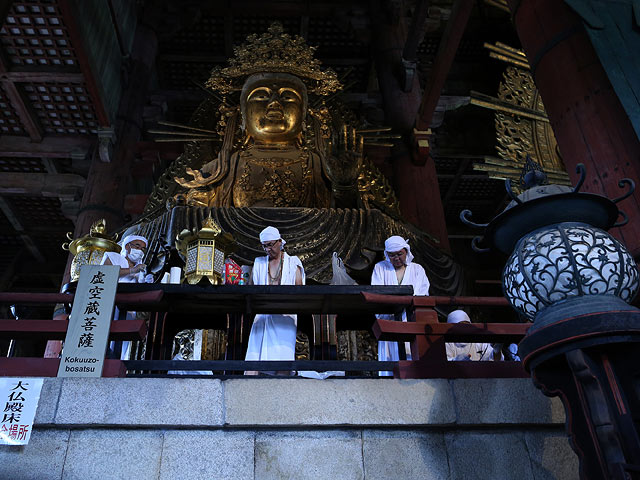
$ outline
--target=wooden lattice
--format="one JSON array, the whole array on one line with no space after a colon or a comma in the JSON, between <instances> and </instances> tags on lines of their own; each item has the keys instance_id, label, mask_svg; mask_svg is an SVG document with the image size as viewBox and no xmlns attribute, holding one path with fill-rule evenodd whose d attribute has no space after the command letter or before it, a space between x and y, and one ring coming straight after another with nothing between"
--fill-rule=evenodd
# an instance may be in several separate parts
<instances>
[{"instance_id":1,"label":"wooden lattice","mask_svg":"<svg viewBox=\"0 0 640 480\"><path fill-rule=\"evenodd\" d=\"M211 55L217 54L221 55L224 54L225 45L224 34L224 17L213 17L204 15L195 24L181 30L175 34L163 40L160 45L160 50L167 53L181 53L185 52L200 53L205 53Z\"/></svg>"},{"instance_id":2,"label":"wooden lattice","mask_svg":"<svg viewBox=\"0 0 640 480\"><path fill-rule=\"evenodd\" d=\"M12 211L27 230L32 226L40 226L44 225L53 226L60 226L62 231L66 228L73 229L71 221L64 216L61 211L61 204L59 199L54 197L27 196L25 195L8 195L4 197L10 206Z\"/></svg>"},{"instance_id":3,"label":"wooden lattice","mask_svg":"<svg viewBox=\"0 0 640 480\"><path fill-rule=\"evenodd\" d=\"M239 45L245 42L247 36L256 33L260 35L267 31L269 27L273 22L278 21L283 25L284 32L291 35L300 35L300 19L297 17L284 17L244 16L234 19L233 30L233 45Z\"/></svg>"},{"instance_id":4,"label":"wooden lattice","mask_svg":"<svg viewBox=\"0 0 640 480\"><path fill-rule=\"evenodd\" d=\"M213 66L210 61L195 61L161 58L159 63L159 67L162 87L167 89L192 90L199 90L199 87L193 83L194 81L202 85L205 83L209 76L209 72Z\"/></svg>"},{"instance_id":5,"label":"wooden lattice","mask_svg":"<svg viewBox=\"0 0 640 480\"><path fill-rule=\"evenodd\" d=\"M352 31L346 31L338 27L332 19L328 17L312 17L309 19L308 38L308 44L319 47L316 54L318 58L349 55L353 57L366 57L369 55L368 46L357 39Z\"/></svg>"},{"instance_id":6,"label":"wooden lattice","mask_svg":"<svg viewBox=\"0 0 640 480\"><path fill-rule=\"evenodd\" d=\"M42 161L37 158L20 158L0 157L0 172L40 173L45 173L46 169Z\"/></svg>"},{"instance_id":7,"label":"wooden lattice","mask_svg":"<svg viewBox=\"0 0 640 480\"><path fill-rule=\"evenodd\" d=\"M21 85L32 105L45 132L60 134L97 134L97 120L94 106L84 84L70 85L72 84L50 83L29 83Z\"/></svg>"},{"instance_id":8,"label":"wooden lattice","mask_svg":"<svg viewBox=\"0 0 640 480\"><path fill-rule=\"evenodd\" d=\"M14 1L10 8L4 24L0 29L0 40L4 48L9 64L15 66L53 66L78 67L77 58L70 39L69 33L65 25L59 8L55 1L49 0L36 0L32 1Z\"/></svg>"},{"instance_id":9,"label":"wooden lattice","mask_svg":"<svg viewBox=\"0 0 640 480\"><path fill-rule=\"evenodd\" d=\"M19 116L9 101L5 97L1 88L0 89L0 133L16 135L23 135L26 133L20 121Z\"/></svg>"}]
</instances>

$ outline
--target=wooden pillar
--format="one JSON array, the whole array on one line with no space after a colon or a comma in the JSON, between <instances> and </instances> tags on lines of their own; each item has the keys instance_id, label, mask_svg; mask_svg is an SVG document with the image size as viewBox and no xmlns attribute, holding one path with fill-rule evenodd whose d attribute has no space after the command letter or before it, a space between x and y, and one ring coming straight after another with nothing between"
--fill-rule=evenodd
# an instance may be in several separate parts
<instances>
[{"instance_id":1,"label":"wooden pillar","mask_svg":"<svg viewBox=\"0 0 640 480\"><path fill-rule=\"evenodd\" d=\"M578 179L574 169L579 162L587 166L587 179L581 191L603 194L611 198L619 197L623 191L618 187L618 179L628 177L638 182L640 178L640 141L627 114L614 90L586 31L581 18L561 0L508 0L516 29L531 66L535 83L540 92L566 167L574 182ZM637 189L633 196L621 202L619 206L630 218L628 225L611 231L625 243L636 259L640 259L640 193ZM627 52L632 56L638 52Z\"/></svg>"},{"instance_id":2,"label":"wooden pillar","mask_svg":"<svg viewBox=\"0 0 640 480\"><path fill-rule=\"evenodd\" d=\"M157 50L157 40L155 32L145 24L138 24L132 54L132 64L128 79L127 87L123 93L119 108L118 122L116 126L116 145L111 163L102 162L98 155L93 158L76 226L76 234L86 234L91 224L99 218L106 218L109 231L124 223L124 199L130 187L131 171L137 144L142 135L143 109L148 94L149 84Z\"/></svg>"},{"instance_id":3,"label":"wooden pillar","mask_svg":"<svg viewBox=\"0 0 640 480\"><path fill-rule=\"evenodd\" d=\"M124 223L124 200L130 185L130 174L136 149L136 145L142 134L142 116L157 51L157 39L155 31L140 22L137 27L131 58L131 68L129 72L127 85L120 100L118 121L115 127L116 139L114 151L110 162L103 162L97 152L93 157L74 231L74 239L87 234L92 223L102 218L106 218L108 231L112 231ZM57 358L62 348L62 341L49 341L44 356ZM69 282L71 259L70 255L63 279L63 285Z\"/></svg>"},{"instance_id":4,"label":"wooden pillar","mask_svg":"<svg viewBox=\"0 0 640 480\"><path fill-rule=\"evenodd\" d=\"M403 67L402 53L407 37L407 29L404 24L402 15L387 12L388 2L374 2L374 54L379 86L383 99L386 125L410 135L413 129L417 113L421 103L421 93L418 76L414 75L413 80L407 92L403 90L399 73ZM450 251L445 219L434 162L430 159L423 165L415 165L412 160L412 154L406 144L395 146L392 153L393 163L393 183L399 200L401 212L405 219L436 238L440 242L439 247L446 251Z\"/></svg>"}]
</instances>

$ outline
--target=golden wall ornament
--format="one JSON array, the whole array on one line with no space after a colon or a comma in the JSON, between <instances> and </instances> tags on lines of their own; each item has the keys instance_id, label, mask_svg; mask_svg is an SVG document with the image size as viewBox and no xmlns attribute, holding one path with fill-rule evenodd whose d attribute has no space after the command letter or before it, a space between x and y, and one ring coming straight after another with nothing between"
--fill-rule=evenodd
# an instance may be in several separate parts
<instances>
[{"instance_id":1,"label":"golden wall ornament","mask_svg":"<svg viewBox=\"0 0 640 480\"><path fill-rule=\"evenodd\" d=\"M117 236L111 236L106 233L106 219L100 219L91 225L89 234L74 240L71 232L67 232L67 239L71 242L67 242L62 245L62 249L69 252L74 256L71 266L70 274L72 282L77 282L80 275L80 268L84 265L99 265L105 252L115 252L120 253L121 247L117 242Z\"/></svg>"},{"instance_id":2,"label":"golden wall ornament","mask_svg":"<svg viewBox=\"0 0 640 480\"><path fill-rule=\"evenodd\" d=\"M472 103L495 111L495 120L498 158L486 157L483 163L475 163L473 169L486 172L493 179L511 179L516 186L528 154L540 164L552 183L569 185L570 181L566 172L553 131L547 117L541 96L534 83L524 53L511 47L498 43L494 45L485 44L495 58L509 64L503 75L503 80L499 85L497 98L477 94L472 97Z\"/></svg>"},{"instance_id":3,"label":"golden wall ornament","mask_svg":"<svg viewBox=\"0 0 640 480\"><path fill-rule=\"evenodd\" d=\"M232 235L223 231L210 215L204 222L203 227L196 232L184 230L176 237L176 247L185 260L184 277L189 284L196 284L206 277L212 285L219 285L223 283L224 276L225 260L235 247L235 242Z\"/></svg>"},{"instance_id":4,"label":"golden wall ornament","mask_svg":"<svg viewBox=\"0 0 640 480\"><path fill-rule=\"evenodd\" d=\"M539 162L545 172L564 172L565 170L551 125L547 122L525 120L500 112L496 112L496 127L498 143L498 152L501 157L507 159L515 159L520 168L525 162L528 153ZM541 112L545 111L542 99L529 72L520 68L509 66L506 70L498 91L498 98L518 105L522 105Z\"/></svg>"}]
</instances>

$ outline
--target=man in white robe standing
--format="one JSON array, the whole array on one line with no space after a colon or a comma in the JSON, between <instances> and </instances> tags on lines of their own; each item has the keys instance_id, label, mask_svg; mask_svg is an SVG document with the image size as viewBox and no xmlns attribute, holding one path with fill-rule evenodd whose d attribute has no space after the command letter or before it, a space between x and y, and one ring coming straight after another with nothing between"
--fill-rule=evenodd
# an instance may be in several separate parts
<instances>
[{"instance_id":1,"label":"man in white robe standing","mask_svg":"<svg viewBox=\"0 0 640 480\"><path fill-rule=\"evenodd\" d=\"M146 265L142 263L148 242L145 237L137 235L128 235L121 242L121 251L119 254L115 252L106 252L102 259L101 264L106 265L116 265L120 266L118 283L149 283L153 281L153 275L146 275ZM131 343L130 341L125 341L121 343L121 350L120 359L125 360L129 359ZM128 311L126 318L128 321L136 318L136 311ZM115 342L111 342L109 348L112 353L120 346ZM119 311L116 306L114 316L117 321L119 318Z\"/></svg>"},{"instance_id":2,"label":"man in white robe standing","mask_svg":"<svg viewBox=\"0 0 640 480\"><path fill-rule=\"evenodd\" d=\"M282 360L291 361L295 360L295 350L297 327L297 316L293 314L257 314L251 328L245 360ZM267 256L255 258L252 274L252 285L305 285L305 273L300 259L296 256L291 256L282 250L286 242L281 237L279 231L275 227L269 226L260 233L260 241Z\"/></svg>"},{"instance_id":3,"label":"man in white robe standing","mask_svg":"<svg viewBox=\"0 0 640 480\"><path fill-rule=\"evenodd\" d=\"M377 263L374 268L370 285L412 285L416 296L428 296L430 284L424 269L421 265L414 263L408 241L399 236L391 236L385 242L385 249L384 253L386 260ZM398 343L389 341L378 341L378 361L399 361ZM389 315L379 314L377 319L393 320L395 315ZM379 376L393 376L391 371L380 371ZM405 345L407 353L407 360L411 359L408 341ZM402 312L402 321L407 322L406 312Z\"/></svg>"}]
</instances>

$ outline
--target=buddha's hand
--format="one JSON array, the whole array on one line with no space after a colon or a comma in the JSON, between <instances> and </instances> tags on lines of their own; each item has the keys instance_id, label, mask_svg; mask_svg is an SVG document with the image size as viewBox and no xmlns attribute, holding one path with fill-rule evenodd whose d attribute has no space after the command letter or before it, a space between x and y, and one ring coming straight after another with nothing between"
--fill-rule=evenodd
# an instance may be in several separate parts
<instances>
[{"instance_id":1,"label":"buddha's hand","mask_svg":"<svg viewBox=\"0 0 640 480\"><path fill-rule=\"evenodd\" d=\"M358 135L354 128L343 125L336 136L335 132L329 143L329 153L324 163L325 173L333 185L346 186L350 186L355 185L358 177L363 156L363 137Z\"/></svg>"}]
</instances>

